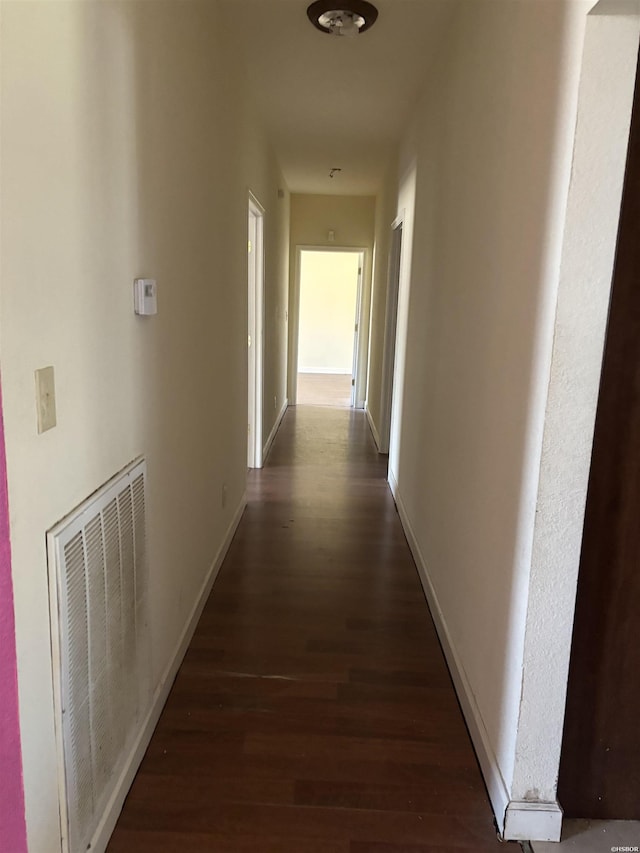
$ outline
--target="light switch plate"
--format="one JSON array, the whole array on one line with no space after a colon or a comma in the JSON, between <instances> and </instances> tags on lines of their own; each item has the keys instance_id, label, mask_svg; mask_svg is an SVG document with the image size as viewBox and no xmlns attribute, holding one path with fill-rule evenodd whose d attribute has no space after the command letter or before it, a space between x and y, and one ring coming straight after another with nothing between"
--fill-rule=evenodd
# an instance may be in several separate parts
<instances>
[{"instance_id":1,"label":"light switch plate","mask_svg":"<svg viewBox=\"0 0 640 853\"><path fill-rule=\"evenodd\" d=\"M35 370L37 419L38 433L40 434L56 426L57 421L56 416L55 386L54 371L53 366Z\"/></svg>"},{"instance_id":2,"label":"light switch plate","mask_svg":"<svg viewBox=\"0 0 640 853\"><path fill-rule=\"evenodd\" d=\"M134 310L137 315L150 316L157 314L157 283L155 279L144 279L140 278L134 280Z\"/></svg>"}]
</instances>

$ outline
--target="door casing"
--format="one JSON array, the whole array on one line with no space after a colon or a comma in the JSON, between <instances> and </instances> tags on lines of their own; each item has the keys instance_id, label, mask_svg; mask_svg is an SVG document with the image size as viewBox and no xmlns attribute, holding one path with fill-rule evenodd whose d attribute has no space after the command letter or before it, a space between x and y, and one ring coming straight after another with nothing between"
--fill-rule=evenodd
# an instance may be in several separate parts
<instances>
[{"instance_id":1,"label":"door casing","mask_svg":"<svg viewBox=\"0 0 640 853\"><path fill-rule=\"evenodd\" d=\"M247 419L248 433L247 464L249 468L261 468L263 464L262 428L263 414L264 306L264 209L255 196L249 191L248 210L248 335L247 342L248 364L248 415Z\"/></svg>"}]
</instances>

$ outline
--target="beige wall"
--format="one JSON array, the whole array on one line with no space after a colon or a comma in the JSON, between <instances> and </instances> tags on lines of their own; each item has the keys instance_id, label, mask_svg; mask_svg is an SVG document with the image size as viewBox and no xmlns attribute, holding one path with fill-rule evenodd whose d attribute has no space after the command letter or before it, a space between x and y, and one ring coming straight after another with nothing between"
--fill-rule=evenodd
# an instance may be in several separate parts
<instances>
[{"instance_id":1,"label":"beige wall","mask_svg":"<svg viewBox=\"0 0 640 853\"><path fill-rule=\"evenodd\" d=\"M375 198L367 196L347 196L291 194L291 241L293 248L297 245L316 246L329 246L334 245L344 247L372 248L374 236L375 218ZM334 240L330 242L328 234L330 230L334 231Z\"/></svg>"},{"instance_id":2,"label":"beige wall","mask_svg":"<svg viewBox=\"0 0 640 853\"><path fill-rule=\"evenodd\" d=\"M236 88L236 97L230 107L231 113L227 118L238 126L238 146L232 156L236 158L236 169L245 190L233 198L237 218L244 217L245 225L233 234L234 261L241 263L234 271L235 276L246 279L248 273L246 224L248 193L252 193L264 210L264 339L265 357L263 375L263 442L266 442L287 400L289 264L290 195L267 136L257 117L256 109L247 95L240 97ZM235 55L227 59L226 78L243 82L244 88L248 90L242 56ZM224 29L235 24L224 16L221 20Z\"/></svg>"},{"instance_id":3,"label":"beige wall","mask_svg":"<svg viewBox=\"0 0 640 853\"><path fill-rule=\"evenodd\" d=\"M248 189L253 189L266 207L266 388L281 402L285 399L288 197L276 197L282 179L263 137L248 116L241 85L230 67L212 3L6 2L2 4L2 166L1 353L10 501L25 790L30 850L49 853L59 850L45 539L45 531L135 456L144 453L148 462L148 516L153 683L161 683L210 566L244 497L246 469L246 246ZM48 364L56 369L58 426L37 436L33 370ZM132 281L137 275L157 278L159 316L142 319L132 313ZM221 502L222 483L229 489L226 507ZM267 432L276 414L264 414Z\"/></svg>"},{"instance_id":4,"label":"beige wall","mask_svg":"<svg viewBox=\"0 0 640 853\"><path fill-rule=\"evenodd\" d=\"M404 142L400 167L397 212L405 211L405 249L399 308L399 375L394 403L395 427L390 455L390 476L452 654L479 752L486 757L487 782L500 820L512 795L519 720L526 616L537 477L540 462L545 395L548 383L554 308L575 125L577 90L587 3L513 3L508 0L464 3ZM544 801L555 798L554 782L547 772L526 797Z\"/></svg>"},{"instance_id":5,"label":"beige wall","mask_svg":"<svg viewBox=\"0 0 640 853\"><path fill-rule=\"evenodd\" d=\"M354 327L360 254L356 253L319 251L304 251L301 258L299 328L298 372L351 373L353 359Z\"/></svg>"},{"instance_id":6,"label":"beige wall","mask_svg":"<svg viewBox=\"0 0 640 853\"><path fill-rule=\"evenodd\" d=\"M363 275L362 318L369 318L373 251L375 231L375 197L309 195L291 194L290 285L289 308L291 320L289 327L289 350L291 354L289 376L289 395L293 398L296 379L295 370L297 347L295 318L298 307L296 289L296 246L332 246L359 248L365 249L365 265ZM359 382L355 392L360 406L365 400L368 345L368 322L361 328L359 355ZM329 240L329 230L334 231L334 242Z\"/></svg>"}]
</instances>

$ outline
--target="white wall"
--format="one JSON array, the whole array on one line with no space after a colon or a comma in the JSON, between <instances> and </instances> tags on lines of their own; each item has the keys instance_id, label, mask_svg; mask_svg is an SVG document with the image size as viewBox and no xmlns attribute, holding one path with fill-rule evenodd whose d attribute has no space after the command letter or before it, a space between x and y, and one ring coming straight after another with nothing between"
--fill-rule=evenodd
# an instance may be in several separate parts
<instances>
[{"instance_id":1,"label":"white wall","mask_svg":"<svg viewBox=\"0 0 640 853\"><path fill-rule=\"evenodd\" d=\"M303 251L301 255L298 372L343 373L351 374L353 361L354 329L360 254L351 252Z\"/></svg>"},{"instance_id":2,"label":"white wall","mask_svg":"<svg viewBox=\"0 0 640 853\"><path fill-rule=\"evenodd\" d=\"M544 436L536 510L524 654L523 678L512 798L525 801L536 790L541 799L554 799L560 757L572 628L593 437L628 142L640 33L640 4L602 1L588 18L581 77L576 138L564 238L554 334L553 353L545 415ZM536 748L541 741L546 749Z\"/></svg>"},{"instance_id":3,"label":"white wall","mask_svg":"<svg viewBox=\"0 0 640 853\"><path fill-rule=\"evenodd\" d=\"M405 240L398 315L397 368L389 474L451 662L500 825L509 802L527 798L537 806L556 799L554 786L513 787L523 759L518 740L534 522L564 222L571 169L582 47L589 2L525 3L495 0L463 3L402 147L397 213L405 212ZM542 755L546 746L539 736L535 748ZM559 814L552 801L552 822Z\"/></svg>"},{"instance_id":4,"label":"white wall","mask_svg":"<svg viewBox=\"0 0 640 853\"><path fill-rule=\"evenodd\" d=\"M247 140L248 111L219 34L216 4L210 2L44 3L2 3L2 169L1 350L10 495L22 742L29 846L34 853L57 852L59 834L45 545L45 531L136 455L144 453L148 462L148 513L153 680L160 687L214 559L244 499L246 468L246 235L248 187L253 187L267 208L266 381L269 393L285 400L288 198L276 199L281 180L275 161L257 130ZM48 365L56 369L58 426L37 436L33 370ZM150 319L136 318L132 309L132 281L137 275L157 278L159 315ZM221 506L222 483L229 489L226 507Z\"/></svg>"}]
</instances>

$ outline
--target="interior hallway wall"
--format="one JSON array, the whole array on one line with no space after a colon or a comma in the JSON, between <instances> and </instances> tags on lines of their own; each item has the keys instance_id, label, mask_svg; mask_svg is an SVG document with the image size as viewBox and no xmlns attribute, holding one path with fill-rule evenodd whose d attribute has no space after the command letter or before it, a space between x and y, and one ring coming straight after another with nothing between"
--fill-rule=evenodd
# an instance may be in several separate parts
<instances>
[{"instance_id":1,"label":"interior hallway wall","mask_svg":"<svg viewBox=\"0 0 640 853\"><path fill-rule=\"evenodd\" d=\"M386 173L381 190L376 200L374 261L372 283L368 376L366 408L378 445L382 427L381 418L382 414L381 399L383 379L383 368L389 265L389 257L391 246L391 226L397 215L398 188L397 179L397 163L394 159Z\"/></svg>"},{"instance_id":2,"label":"interior hallway wall","mask_svg":"<svg viewBox=\"0 0 640 853\"><path fill-rule=\"evenodd\" d=\"M397 213L405 212L406 255L398 307L400 381L394 399L395 432L390 453L390 479L444 634L499 822L512 798L515 762L528 760L516 752L523 670L523 650L536 496L565 211L571 164L582 46L589 2L522 3L494 0L463 4L403 145ZM542 757L538 785L521 798L534 803L555 803L555 777ZM539 759L546 745L538 741Z\"/></svg>"},{"instance_id":3,"label":"interior hallway wall","mask_svg":"<svg viewBox=\"0 0 640 853\"><path fill-rule=\"evenodd\" d=\"M239 129L239 145L235 153L237 173L243 177L245 195L234 195L235 215L247 217L248 192L252 193L264 210L264 305L263 422L262 426L263 444L267 443L285 410L288 400L287 389L289 280L290 195L277 160L250 96L250 89L242 56L235 55L228 58L228 76L235 81L235 96L229 117ZM233 258L243 262L233 270L236 277L248 277L247 231L246 225L232 236L234 247ZM236 24L223 15L221 19L223 30Z\"/></svg>"},{"instance_id":4,"label":"interior hallway wall","mask_svg":"<svg viewBox=\"0 0 640 853\"><path fill-rule=\"evenodd\" d=\"M246 475L247 289L246 227L248 187L255 188L266 208L266 386L283 400L286 339L288 199L277 199L280 177L275 160L257 131L248 140L244 86L231 71L215 2L44 2L1 4L2 120L2 180L1 339L23 763L29 849L41 853L59 852L59 824L49 628L45 531L138 454L144 454L148 464L148 536L153 684L162 687L215 558L244 503ZM58 425L42 436L36 433L33 371L48 364L55 367ZM158 279L158 316L142 319L133 314L132 281L139 275ZM222 484L228 486L226 507L221 502Z\"/></svg>"},{"instance_id":5,"label":"interior hallway wall","mask_svg":"<svg viewBox=\"0 0 640 853\"><path fill-rule=\"evenodd\" d=\"M297 309L296 278L296 246L342 247L361 248L366 250L362 286L362 318L369 319L373 252L375 233L375 197L354 196L291 194L290 254L290 281L289 314L293 318ZM367 321L361 325L358 366L359 382L356 388L356 402L363 406L366 392L366 377L369 333ZM295 385L297 381L297 342L295 338L295 325L292 321L289 325L289 375L288 379L289 397L295 400ZM334 241L329 240L329 231L334 231Z\"/></svg>"}]
</instances>

